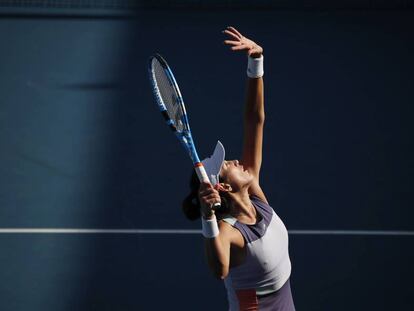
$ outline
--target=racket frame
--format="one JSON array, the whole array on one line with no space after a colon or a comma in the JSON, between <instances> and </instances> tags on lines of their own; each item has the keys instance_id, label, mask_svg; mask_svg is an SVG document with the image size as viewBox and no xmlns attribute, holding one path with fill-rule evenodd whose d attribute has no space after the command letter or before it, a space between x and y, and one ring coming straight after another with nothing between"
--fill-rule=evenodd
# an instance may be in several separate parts
<instances>
[{"instance_id":1,"label":"racket frame","mask_svg":"<svg viewBox=\"0 0 414 311\"><path fill-rule=\"evenodd\" d=\"M189 124L189 121L182 96L179 88L171 69L163 57L157 53L150 57L149 62L149 73L153 94L154 94L159 108L167 124L188 153L192 161L195 170L200 181L201 182L210 182L210 181L203 165L199 158ZM155 73L152 67L152 62L154 58L161 64L171 86L175 90L177 102L179 105L183 112L181 120L183 124L184 128L182 131L177 130L173 120L169 117L166 106L162 100L161 93L156 82Z\"/></svg>"}]
</instances>

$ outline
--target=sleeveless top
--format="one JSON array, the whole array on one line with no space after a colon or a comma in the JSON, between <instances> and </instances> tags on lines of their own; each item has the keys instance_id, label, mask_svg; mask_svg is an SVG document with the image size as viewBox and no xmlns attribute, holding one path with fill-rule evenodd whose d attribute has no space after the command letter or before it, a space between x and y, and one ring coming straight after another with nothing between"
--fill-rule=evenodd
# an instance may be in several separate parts
<instances>
[{"instance_id":1,"label":"sleeveless top","mask_svg":"<svg viewBox=\"0 0 414 311\"><path fill-rule=\"evenodd\" d=\"M261 220L253 225L249 225L241 223L231 216L224 217L222 220L228 223L240 231L245 241L246 253L246 257L243 263L236 267L230 268L228 276L224 280L227 292L230 310L241 310L241 304L245 304L246 297L253 295L255 300L258 297L264 297L280 290L282 292L287 292L285 289L282 290L283 285L289 286L288 282L291 271L291 264L288 251L288 233L286 227L278 216L271 207L256 196L251 196L250 198L253 205L261 216ZM287 299L293 308L282 308L279 310L294 310L290 289L290 286L286 298L282 297L285 305ZM277 310L275 308L268 310Z\"/></svg>"}]
</instances>

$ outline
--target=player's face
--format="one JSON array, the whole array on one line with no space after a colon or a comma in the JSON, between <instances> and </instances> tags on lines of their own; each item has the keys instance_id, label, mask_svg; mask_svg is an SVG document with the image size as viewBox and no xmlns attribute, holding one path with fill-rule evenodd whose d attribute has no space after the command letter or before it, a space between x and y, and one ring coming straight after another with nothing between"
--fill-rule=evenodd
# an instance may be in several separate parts
<instances>
[{"instance_id":1,"label":"player's face","mask_svg":"<svg viewBox=\"0 0 414 311\"><path fill-rule=\"evenodd\" d=\"M246 170L244 168L237 160L233 160L229 161L224 161L220 174L220 176L224 182L229 183L233 189L238 190L249 185L253 180L253 176Z\"/></svg>"}]
</instances>

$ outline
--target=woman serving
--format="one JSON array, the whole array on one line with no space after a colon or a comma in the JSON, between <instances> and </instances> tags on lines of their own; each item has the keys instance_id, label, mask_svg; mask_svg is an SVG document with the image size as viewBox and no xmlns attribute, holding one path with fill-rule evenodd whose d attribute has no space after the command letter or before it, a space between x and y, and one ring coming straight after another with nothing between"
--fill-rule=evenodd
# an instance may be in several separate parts
<instances>
[{"instance_id":1,"label":"woman serving","mask_svg":"<svg viewBox=\"0 0 414 311\"><path fill-rule=\"evenodd\" d=\"M269 204L259 184L262 158L263 128L265 119L263 87L263 48L232 27L228 27L223 32L228 38L223 42L230 47L232 51L247 53L248 63L247 94L244 113L244 132L242 156L240 160L224 160L224 146L218 143L211 157L202 161L212 183L199 183L194 173L191 182L191 194L183 201L183 211L191 221L201 216L207 263L216 277L224 280L227 291L230 310L254 310L291 311L295 310L290 287L291 264L288 249L288 234L284 224ZM214 209L217 203L222 204L218 210Z\"/></svg>"}]
</instances>

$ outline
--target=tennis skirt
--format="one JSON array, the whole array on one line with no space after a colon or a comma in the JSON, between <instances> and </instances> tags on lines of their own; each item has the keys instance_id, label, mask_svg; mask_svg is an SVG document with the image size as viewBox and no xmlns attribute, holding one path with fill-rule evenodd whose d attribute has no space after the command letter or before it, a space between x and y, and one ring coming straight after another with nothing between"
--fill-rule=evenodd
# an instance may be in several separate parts
<instances>
[{"instance_id":1,"label":"tennis skirt","mask_svg":"<svg viewBox=\"0 0 414 311\"><path fill-rule=\"evenodd\" d=\"M272 310L273 311L295 311L295 308L291 291L290 282L289 278L282 287L274 293L263 296L258 296L258 306L259 306L258 310L268 311Z\"/></svg>"},{"instance_id":2,"label":"tennis skirt","mask_svg":"<svg viewBox=\"0 0 414 311\"><path fill-rule=\"evenodd\" d=\"M255 294L257 293L253 290L241 290L237 291L237 295L239 304L240 311L295 311L295 308L291 291L290 282L289 278L282 287L278 290L272 293L261 296Z\"/></svg>"}]
</instances>

